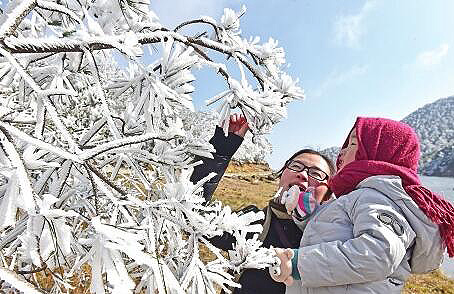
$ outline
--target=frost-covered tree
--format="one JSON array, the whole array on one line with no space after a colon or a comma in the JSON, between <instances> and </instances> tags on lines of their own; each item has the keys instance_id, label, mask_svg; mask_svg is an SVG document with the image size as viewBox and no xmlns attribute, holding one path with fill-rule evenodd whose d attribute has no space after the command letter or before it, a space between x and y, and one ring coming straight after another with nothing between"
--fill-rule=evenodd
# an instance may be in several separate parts
<instances>
[{"instance_id":1,"label":"frost-covered tree","mask_svg":"<svg viewBox=\"0 0 454 294\"><path fill-rule=\"evenodd\" d=\"M233 160L240 163L259 163L266 164L266 156L271 154L272 150L272 146L264 136L254 136L249 132L247 132L241 145L234 155ZM182 115L183 126L185 131L205 141L208 141L214 133L217 124L219 120L219 115L215 112L209 112L200 111L196 112L187 112L186 115Z\"/></svg>"},{"instance_id":2,"label":"frost-covered tree","mask_svg":"<svg viewBox=\"0 0 454 294\"><path fill-rule=\"evenodd\" d=\"M253 134L258 137L269 132L273 125L285 117L287 104L293 100L303 98L303 93L294 80L281 69L285 67L284 51L273 38L262 44L258 38L244 38L240 31L240 17L245 13L226 9L220 21L207 17L187 21L174 28L163 27L146 0L14 0L7 3L0 15L0 269L1 287L13 287L20 291L35 293L41 290L51 293L67 292L83 269L90 271L90 290L94 293L215 293L215 286L238 286L228 272L251 267L266 268L274 260L271 251L262 247L257 238L245 239L246 233L260 231L261 227L250 224L264 215L258 214L237 215L219 202L203 203L202 186L208 177L193 185L189 180L195 156L211 156L212 147L187 124L188 113L194 112L192 97L194 76L191 70L205 67L224 82L224 88L206 104L217 106L220 124L227 131L230 111L240 111L246 116ZM237 243L227 259L208 239L225 231L236 235ZM188 26L202 26L208 32L193 36L182 33ZM199 248L202 243L214 254L212 261L201 260ZM38 277L46 273L51 282L45 287Z\"/></svg>"}]
</instances>

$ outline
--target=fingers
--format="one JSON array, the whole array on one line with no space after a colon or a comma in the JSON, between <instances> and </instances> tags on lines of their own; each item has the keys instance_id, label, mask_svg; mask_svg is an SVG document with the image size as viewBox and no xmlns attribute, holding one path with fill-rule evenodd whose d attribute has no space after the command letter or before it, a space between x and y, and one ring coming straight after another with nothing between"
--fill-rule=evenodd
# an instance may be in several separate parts
<instances>
[{"instance_id":1,"label":"fingers","mask_svg":"<svg viewBox=\"0 0 454 294\"><path fill-rule=\"evenodd\" d=\"M237 114L232 114L229 119L229 132L233 133L239 136L244 137L246 133L249 129L249 126L246 119L243 114L239 114L235 113Z\"/></svg>"},{"instance_id":2,"label":"fingers","mask_svg":"<svg viewBox=\"0 0 454 294\"><path fill-rule=\"evenodd\" d=\"M245 119L244 115L235 113L235 114L230 115L229 120L229 124L231 125L233 125L231 124L240 126L245 127L246 124L248 128L246 117ZM223 125L223 121L222 123L221 127Z\"/></svg>"},{"instance_id":3,"label":"fingers","mask_svg":"<svg viewBox=\"0 0 454 294\"><path fill-rule=\"evenodd\" d=\"M277 278L280 276L281 272L280 268L281 262L281 260L276 256L273 263L269 269L270 275Z\"/></svg>"},{"instance_id":4,"label":"fingers","mask_svg":"<svg viewBox=\"0 0 454 294\"><path fill-rule=\"evenodd\" d=\"M283 258L284 253L284 249L280 248L274 248L274 252L275 251L277 257L281 259L282 256Z\"/></svg>"},{"instance_id":5,"label":"fingers","mask_svg":"<svg viewBox=\"0 0 454 294\"><path fill-rule=\"evenodd\" d=\"M283 282L286 286L290 286L293 284L294 280L292 276L292 264L291 260L294 256L294 251L291 249L273 248L276 254L276 259L269 269L270 274L273 280L277 282Z\"/></svg>"},{"instance_id":6,"label":"fingers","mask_svg":"<svg viewBox=\"0 0 454 294\"><path fill-rule=\"evenodd\" d=\"M230 124L236 124L238 120L239 119L237 114L232 114L230 117Z\"/></svg>"},{"instance_id":7,"label":"fingers","mask_svg":"<svg viewBox=\"0 0 454 294\"><path fill-rule=\"evenodd\" d=\"M230 116L230 123L238 124L242 124L247 123L247 121L243 114L241 114L235 113Z\"/></svg>"},{"instance_id":8,"label":"fingers","mask_svg":"<svg viewBox=\"0 0 454 294\"><path fill-rule=\"evenodd\" d=\"M239 128L238 121L238 116L237 114L233 114L230 116L229 123L229 132L232 133L236 134Z\"/></svg>"},{"instance_id":9,"label":"fingers","mask_svg":"<svg viewBox=\"0 0 454 294\"><path fill-rule=\"evenodd\" d=\"M247 121L245 117L243 116L245 115L240 114L238 119L239 123L243 125L248 123L247 122Z\"/></svg>"},{"instance_id":10,"label":"fingers","mask_svg":"<svg viewBox=\"0 0 454 294\"><path fill-rule=\"evenodd\" d=\"M291 214L292 212L296 207L298 203L298 201L300 190L298 186L294 185L284 193L285 197L282 197L281 202L285 205L287 212L287 213Z\"/></svg>"},{"instance_id":11,"label":"fingers","mask_svg":"<svg viewBox=\"0 0 454 294\"><path fill-rule=\"evenodd\" d=\"M245 118L243 116L242 119L240 119L241 126L238 131L238 135L242 137L244 137L246 133L249 129L249 126Z\"/></svg>"},{"instance_id":12,"label":"fingers","mask_svg":"<svg viewBox=\"0 0 454 294\"><path fill-rule=\"evenodd\" d=\"M287 199L289 196L288 191L283 191L285 192L282 192L280 201L281 203L281 204L285 205L286 201L287 203Z\"/></svg>"},{"instance_id":13,"label":"fingers","mask_svg":"<svg viewBox=\"0 0 454 294\"><path fill-rule=\"evenodd\" d=\"M276 254L273 259L274 259L272 264L269 268L269 271L271 278L277 282L280 282L281 269L280 268L281 263L281 259L278 257L276 249L271 247L275 252Z\"/></svg>"},{"instance_id":14,"label":"fingers","mask_svg":"<svg viewBox=\"0 0 454 294\"><path fill-rule=\"evenodd\" d=\"M292 276L290 276L285 280L282 282L287 286L291 286L293 284L294 280Z\"/></svg>"},{"instance_id":15,"label":"fingers","mask_svg":"<svg viewBox=\"0 0 454 294\"><path fill-rule=\"evenodd\" d=\"M291 249L287 248L284 253L286 254L287 258L291 260L294 256L294 251Z\"/></svg>"}]
</instances>

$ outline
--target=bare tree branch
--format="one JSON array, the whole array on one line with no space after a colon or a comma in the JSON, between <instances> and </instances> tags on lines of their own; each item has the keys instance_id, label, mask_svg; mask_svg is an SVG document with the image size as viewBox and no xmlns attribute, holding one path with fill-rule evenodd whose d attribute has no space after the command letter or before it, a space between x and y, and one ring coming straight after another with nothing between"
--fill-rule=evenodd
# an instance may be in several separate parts
<instances>
[{"instance_id":1,"label":"bare tree branch","mask_svg":"<svg viewBox=\"0 0 454 294\"><path fill-rule=\"evenodd\" d=\"M198 23L202 23L211 25L213 28L215 32L217 39L219 39L219 34L217 25L213 23L203 19L198 19L194 20L188 21L182 23L176 27L175 28L173 31L176 32L185 26L192 24Z\"/></svg>"},{"instance_id":2,"label":"bare tree branch","mask_svg":"<svg viewBox=\"0 0 454 294\"><path fill-rule=\"evenodd\" d=\"M127 192L125 191L117 185L108 179L108 177L104 176L101 171L100 171L93 165L88 162L84 165L99 178L123 196L127 196Z\"/></svg>"}]
</instances>

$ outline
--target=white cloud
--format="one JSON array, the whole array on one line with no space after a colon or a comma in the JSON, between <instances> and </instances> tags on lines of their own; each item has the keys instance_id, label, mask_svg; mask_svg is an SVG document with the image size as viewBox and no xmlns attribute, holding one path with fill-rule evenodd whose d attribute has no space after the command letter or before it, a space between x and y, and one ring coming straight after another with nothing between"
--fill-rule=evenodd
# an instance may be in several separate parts
<instances>
[{"instance_id":1,"label":"white cloud","mask_svg":"<svg viewBox=\"0 0 454 294\"><path fill-rule=\"evenodd\" d=\"M367 66L364 65L360 66L356 65L346 71L342 72L336 71L338 70L333 70L314 92L313 92L311 96L308 90L308 96L319 97L323 95L328 91L333 88L337 87L359 76L364 75L367 71Z\"/></svg>"},{"instance_id":2,"label":"white cloud","mask_svg":"<svg viewBox=\"0 0 454 294\"><path fill-rule=\"evenodd\" d=\"M376 0L367 0L363 6L358 14L350 15L341 15L336 21L334 25L334 31L336 40L340 43L352 48L358 47L361 38L365 32L364 25L364 21L369 13L371 12L376 5Z\"/></svg>"},{"instance_id":3,"label":"white cloud","mask_svg":"<svg viewBox=\"0 0 454 294\"><path fill-rule=\"evenodd\" d=\"M430 66L435 65L441 63L442 59L447 55L449 49L449 45L445 43L443 43L437 48L423 52L418 55L417 60L418 64L420 64L426 66Z\"/></svg>"}]
</instances>

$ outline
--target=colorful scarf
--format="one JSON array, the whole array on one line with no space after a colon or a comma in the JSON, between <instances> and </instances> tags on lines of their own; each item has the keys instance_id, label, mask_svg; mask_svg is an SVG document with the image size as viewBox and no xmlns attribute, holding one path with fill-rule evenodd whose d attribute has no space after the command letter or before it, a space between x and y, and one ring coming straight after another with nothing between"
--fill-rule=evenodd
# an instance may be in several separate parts
<instances>
[{"instance_id":1,"label":"colorful scarf","mask_svg":"<svg viewBox=\"0 0 454 294\"><path fill-rule=\"evenodd\" d=\"M405 190L427 217L439 226L441 238L446 246L449 257L454 257L454 209L452 205L440 196L423 187L417 174L418 161L420 157L419 141L413 129L407 125L396 121L379 118L365 118L359 117L355 123L358 146L354 161L345 166L333 177L329 181L328 185L335 195L339 197L353 191L362 180L375 175L395 175L400 177ZM348 137L342 147L345 148L348 144Z\"/></svg>"}]
</instances>

